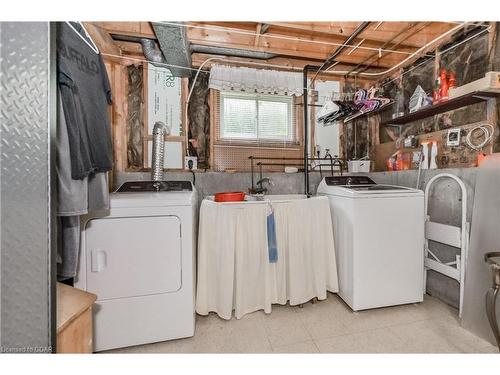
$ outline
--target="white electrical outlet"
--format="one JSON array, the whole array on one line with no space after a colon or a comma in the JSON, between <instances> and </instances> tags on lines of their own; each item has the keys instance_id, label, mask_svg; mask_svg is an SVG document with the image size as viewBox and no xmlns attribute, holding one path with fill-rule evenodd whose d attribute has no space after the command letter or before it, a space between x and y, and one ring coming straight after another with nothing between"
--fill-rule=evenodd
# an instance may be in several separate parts
<instances>
[{"instance_id":1,"label":"white electrical outlet","mask_svg":"<svg viewBox=\"0 0 500 375\"><path fill-rule=\"evenodd\" d=\"M198 169L197 162L197 157L191 156L186 156L184 162L184 169L186 170L191 170L189 169L196 170ZM192 168L189 168L189 161L192 161Z\"/></svg>"}]
</instances>

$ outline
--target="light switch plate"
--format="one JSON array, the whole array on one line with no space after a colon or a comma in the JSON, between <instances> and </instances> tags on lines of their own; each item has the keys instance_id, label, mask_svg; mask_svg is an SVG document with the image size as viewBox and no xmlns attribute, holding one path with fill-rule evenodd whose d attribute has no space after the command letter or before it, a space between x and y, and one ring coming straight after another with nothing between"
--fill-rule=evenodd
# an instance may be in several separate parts
<instances>
[{"instance_id":1,"label":"light switch plate","mask_svg":"<svg viewBox=\"0 0 500 375\"><path fill-rule=\"evenodd\" d=\"M460 145L460 129L456 128L457 129L452 129L448 130L447 139L446 145L449 147L455 147Z\"/></svg>"}]
</instances>

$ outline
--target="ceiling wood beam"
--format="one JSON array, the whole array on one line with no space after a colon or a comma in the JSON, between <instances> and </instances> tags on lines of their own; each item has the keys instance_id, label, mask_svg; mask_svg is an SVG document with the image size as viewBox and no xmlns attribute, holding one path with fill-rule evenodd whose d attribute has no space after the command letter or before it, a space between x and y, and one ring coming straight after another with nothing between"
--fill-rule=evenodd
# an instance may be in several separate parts
<instances>
[{"instance_id":1,"label":"ceiling wood beam","mask_svg":"<svg viewBox=\"0 0 500 375\"><path fill-rule=\"evenodd\" d=\"M102 53L106 53L111 54L120 55L120 49L114 42L110 35L106 30L99 27L89 22L83 22L86 29L98 48Z\"/></svg>"},{"instance_id":2,"label":"ceiling wood beam","mask_svg":"<svg viewBox=\"0 0 500 375\"><path fill-rule=\"evenodd\" d=\"M317 65L317 61L306 60L302 60L291 58L279 57L267 60L262 60L219 56L207 54L192 53L192 61L193 67L197 68L205 61L209 58L217 57L221 59L221 61L213 61L212 64L222 63L222 60L228 61L228 60L237 62L243 66L258 68L264 68L264 66L256 65L251 63L262 64L269 64L270 68L281 70L281 69L276 66L283 66L283 70L291 70L302 71L305 65ZM336 67L340 70L349 70L350 65L340 64ZM324 76L341 76L341 74L336 74L333 73L327 74ZM208 67L212 65L209 63L203 66ZM317 76L320 77L324 75L320 74Z\"/></svg>"},{"instance_id":3,"label":"ceiling wood beam","mask_svg":"<svg viewBox=\"0 0 500 375\"><path fill-rule=\"evenodd\" d=\"M306 32L318 34L325 34L337 37L341 36L345 38L354 31L358 23L353 22L268 22L270 26L278 27L283 29L294 30L297 32ZM384 22L377 28L377 23L365 31L362 37L371 42L385 42L395 35L408 24L405 22ZM445 32L455 25L443 22L432 22L432 25L418 35L415 35L405 40L401 46L408 48L416 48L420 47L441 34Z\"/></svg>"},{"instance_id":4,"label":"ceiling wood beam","mask_svg":"<svg viewBox=\"0 0 500 375\"><path fill-rule=\"evenodd\" d=\"M152 37L156 37L153 29L150 22L93 22L91 23L105 30L111 34L112 33L141 37L146 37L150 38Z\"/></svg>"},{"instance_id":5,"label":"ceiling wood beam","mask_svg":"<svg viewBox=\"0 0 500 375\"><path fill-rule=\"evenodd\" d=\"M409 26L402 34L407 34L405 33L410 32L410 34L408 35L404 35L404 37L398 42L394 44L394 47L396 47L404 40L405 40L412 35L416 34L417 33L421 30L428 26L431 22L426 22L419 25L419 24L413 26ZM374 54L368 59L362 62L363 63L371 64L372 58L375 58L375 62L376 62L380 61L381 57L380 58L378 54ZM395 39L401 35L399 33L398 36L391 40L391 43ZM360 71L362 72L366 71L366 68L364 68Z\"/></svg>"},{"instance_id":6,"label":"ceiling wood beam","mask_svg":"<svg viewBox=\"0 0 500 375\"><path fill-rule=\"evenodd\" d=\"M262 32L262 28L263 24L262 23L258 23L256 29L256 34L254 42L254 46L258 46L259 44L259 42L260 36Z\"/></svg>"}]
</instances>

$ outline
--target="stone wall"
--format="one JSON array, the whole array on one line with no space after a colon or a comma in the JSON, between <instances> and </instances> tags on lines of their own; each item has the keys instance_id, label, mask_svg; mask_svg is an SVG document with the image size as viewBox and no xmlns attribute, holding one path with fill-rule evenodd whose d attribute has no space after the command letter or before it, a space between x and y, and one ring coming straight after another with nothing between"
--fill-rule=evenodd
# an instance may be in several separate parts
<instances>
[{"instance_id":1,"label":"stone wall","mask_svg":"<svg viewBox=\"0 0 500 375\"><path fill-rule=\"evenodd\" d=\"M488 50L490 33L483 33L479 36L468 41L451 50L447 51L451 46L456 44L479 32L481 29L469 29L458 35L446 45L440 47L440 67L456 73L458 85L463 85L483 77L486 72L495 69L500 69L500 47L496 48L500 42L497 38L492 51ZM404 103L404 112L409 113L408 102L415 89L419 85L428 93L432 93L435 77L435 63L434 52L430 52L431 57L424 57L402 71L404 75L397 79L389 79L384 82L380 82L382 95ZM481 121L486 120L486 103L483 102L407 124L404 129L405 136L422 134ZM373 160L374 146L378 143L394 142L394 135L398 132L393 128L379 127L378 134L374 135L368 134L369 128L369 118L364 117L345 125L346 158L363 157L371 150L370 156ZM378 122L390 119L397 108L396 103L386 110L372 116ZM500 151L500 134L494 142L494 150Z\"/></svg>"}]
</instances>

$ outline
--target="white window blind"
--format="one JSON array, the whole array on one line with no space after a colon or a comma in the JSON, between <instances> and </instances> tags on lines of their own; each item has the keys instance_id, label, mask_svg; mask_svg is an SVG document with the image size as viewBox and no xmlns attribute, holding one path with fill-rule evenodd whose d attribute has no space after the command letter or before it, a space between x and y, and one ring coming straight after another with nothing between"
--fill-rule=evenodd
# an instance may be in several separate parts
<instances>
[{"instance_id":1,"label":"white window blind","mask_svg":"<svg viewBox=\"0 0 500 375\"><path fill-rule=\"evenodd\" d=\"M220 97L221 102L220 121L220 135L222 139L237 140L278 141L295 142L293 114L293 101L292 97L283 96L252 94L245 94L229 92L221 92Z\"/></svg>"}]
</instances>

